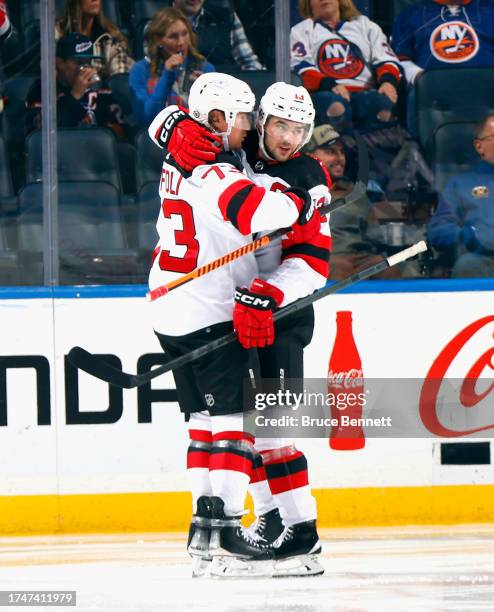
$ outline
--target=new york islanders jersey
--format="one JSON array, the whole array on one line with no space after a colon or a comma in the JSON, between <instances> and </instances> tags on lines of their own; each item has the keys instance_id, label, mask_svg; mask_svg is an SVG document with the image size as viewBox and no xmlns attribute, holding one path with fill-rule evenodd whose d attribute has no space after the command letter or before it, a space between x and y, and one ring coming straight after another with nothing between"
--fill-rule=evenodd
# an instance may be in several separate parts
<instances>
[{"instance_id":1,"label":"new york islanders jersey","mask_svg":"<svg viewBox=\"0 0 494 612\"><path fill-rule=\"evenodd\" d=\"M149 278L149 289L154 289L251 242L253 232L268 231L290 226L298 219L298 207L290 196L255 185L241 170L232 153L221 155L221 162L195 168L191 176L186 178L173 166L164 161L159 189L161 204L157 225L159 237ZM231 320L233 311L233 298L236 286L249 286L259 272L254 254L249 254L175 289L160 299L151 302L152 323L155 330L162 334L174 336L184 335L214 324Z\"/></svg>"},{"instance_id":2,"label":"new york islanders jersey","mask_svg":"<svg viewBox=\"0 0 494 612\"><path fill-rule=\"evenodd\" d=\"M320 21L306 19L292 27L290 36L291 56L291 69L301 75L305 87L311 91L318 90L322 78L329 78L351 90L369 89L387 80L395 84L399 83L400 71L398 59L387 43L386 37L379 26L363 15L348 21L340 22L334 29Z\"/></svg>"},{"instance_id":3,"label":"new york islanders jersey","mask_svg":"<svg viewBox=\"0 0 494 612\"><path fill-rule=\"evenodd\" d=\"M429 0L410 5L399 14L394 23L392 34L392 45L402 63L407 80L413 83L418 73L425 70L458 66L487 67L494 67L494 3L490 0L473 0L464 5L445 5Z\"/></svg>"}]
</instances>

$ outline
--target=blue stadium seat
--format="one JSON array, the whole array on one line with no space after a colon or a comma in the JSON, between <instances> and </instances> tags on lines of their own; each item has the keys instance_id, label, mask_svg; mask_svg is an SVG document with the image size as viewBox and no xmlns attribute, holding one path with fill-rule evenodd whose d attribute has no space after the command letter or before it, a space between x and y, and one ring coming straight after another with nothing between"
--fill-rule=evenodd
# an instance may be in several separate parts
<instances>
[{"instance_id":1,"label":"blue stadium seat","mask_svg":"<svg viewBox=\"0 0 494 612\"><path fill-rule=\"evenodd\" d=\"M8 208L13 208L16 204L10 168L10 163L8 157L6 144L1 136L0 138L0 216Z\"/></svg>"},{"instance_id":2,"label":"blue stadium seat","mask_svg":"<svg viewBox=\"0 0 494 612\"><path fill-rule=\"evenodd\" d=\"M57 129L58 147L58 176L60 181L105 181L114 185L118 190L122 189L116 146L116 138L111 130L104 128L89 128L85 129L69 128ZM26 164L26 182L34 182L41 181L43 171L41 141L41 131L35 131L26 138L25 149L27 155Z\"/></svg>"},{"instance_id":3,"label":"blue stadium seat","mask_svg":"<svg viewBox=\"0 0 494 612\"><path fill-rule=\"evenodd\" d=\"M161 205L158 190L158 184L155 180L144 184L139 191L137 196L138 224L138 230L137 235L139 248L144 250L149 256L156 245L158 238L158 234L156 228L156 224Z\"/></svg>"},{"instance_id":4,"label":"blue stadium seat","mask_svg":"<svg viewBox=\"0 0 494 612\"><path fill-rule=\"evenodd\" d=\"M432 155L433 137L436 130L442 124L457 121L478 121L488 114L494 112L494 70L490 68L456 68L425 71L417 79L415 87L416 92L415 111L418 141L429 159Z\"/></svg>"},{"instance_id":5,"label":"blue stadium seat","mask_svg":"<svg viewBox=\"0 0 494 612\"><path fill-rule=\"evenodd\" d=\"M145 183L153 181L156 187L161 176L161 170L164 157L164 153L149 137L146 129L140 131L135 138L136 156L136 181L138 191Z\"/></svg>"},{"instance_id":6,"label":"blue stadium seat","mask_svg":"<svg viewBox=\"0 0 494 612\"><path fill-rule=\"evenodd\" d=\"M441 125L435 132L433 141L434 145L433 150L433 169L435 176L435 187L438 192L442 191L448 179L455 175L460 174L472 168L478 159L478 156L473 146L475 122L452 122Z\"/></svg>"},{"instance_id":7,"label":"blue stadium seat","mask_svg":"<svg viewBox=\"0 0 494 612\"><path fill-rule=\"evenodd\" d=\"M61 284L107 284L135 282L138 271L136 251L128 248L120 206L120 194L113 184L102 182L75 182L60 182L58 187L59 201L59 211L58 224L59 228L60 280ZM39 284L43 282L43 268L42 255L44 239L43 222L42 184L38 182L25 185L19 193L19 214L17 220L18 246L21 257L25 284Z\"/></svg>"},{"instance_id":8,"label":"blue stadium seat","mask_svg":"<svg viewBox=\"0 0 494 612\"><path fill-rule=\"evenodd\" d=\"M20 273L17 253L13 250L12 250L6 235L13 230L8 227L12 224L0 215L0 285L5 286L18 285L22 282Z\"/></svg>"}]
</instances>

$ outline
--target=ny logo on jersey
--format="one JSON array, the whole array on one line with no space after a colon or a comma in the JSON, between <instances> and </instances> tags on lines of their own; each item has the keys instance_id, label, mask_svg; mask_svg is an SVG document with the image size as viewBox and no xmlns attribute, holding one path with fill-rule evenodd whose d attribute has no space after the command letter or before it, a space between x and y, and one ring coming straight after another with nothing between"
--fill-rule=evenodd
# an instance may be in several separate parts
<instances>
[{"instance_id":1,"label":"ny logo on jersey","mask_svg":"<svg viewBox=\"0 0 494 612\"><path fill-rule=\"evenodd\" d=\"M475 29L468 24L461 21L450 22L442 23L432 32L430 40L430 49L435 58L441 61L451 63L457 63L469 60L476 55L479 49L479 42Z\"/></svg>"},{"instance_id":2,"label":"ny logo on jersey","mask_svg":"<svg viewBox=\"0 0 494 612\"><path fill-rule=\"evenodd\" d=\"M215 403L214 397L212 394L208 393L204 395L205 400L208 407L212 407Z\"/></svg>"}]
</instances>

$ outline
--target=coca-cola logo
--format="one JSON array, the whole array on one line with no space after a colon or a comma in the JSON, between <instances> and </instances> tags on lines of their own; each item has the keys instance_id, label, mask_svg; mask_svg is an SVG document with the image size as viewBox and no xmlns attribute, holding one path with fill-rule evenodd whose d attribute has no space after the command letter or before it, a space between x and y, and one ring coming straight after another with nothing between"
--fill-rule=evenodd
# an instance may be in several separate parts
<instances>
[{"instance_id":1,"label":"coca-cola logo","mask_svg":"<svg viewBox=\"0 0 494 612\"><path fill-rule=\"evenodd\" d=\"M494 428L494 423L466 430L457 431L444 427L439 420L437 412L437 404L441 386L448 370L466 345L481 329L494 321L494 316L487 316L472 323L462 330L447 344L434 361L426 376L422 388L419 403L420 416L425 427L432 433L441 437L457 437L469 435ZM477 382L487 370L494 370L494 345L481 355L468 370L460 389L458 402L463 408L470 409L486 398L494 389L494 383L481 393L477 393Z\"/></svg>"},{"instance_id":2,"label":"coca-cola logo","mask_svg":"<svg viewBox=\"0 0 494 612\"><path fill-rule=\"evenodd\" d=\"M353 389L363 385L363 373L362 369L352 368L347 371L339 372L328 371L328 384L335 388L346 389Z\"/></svg>"}]
</instances>

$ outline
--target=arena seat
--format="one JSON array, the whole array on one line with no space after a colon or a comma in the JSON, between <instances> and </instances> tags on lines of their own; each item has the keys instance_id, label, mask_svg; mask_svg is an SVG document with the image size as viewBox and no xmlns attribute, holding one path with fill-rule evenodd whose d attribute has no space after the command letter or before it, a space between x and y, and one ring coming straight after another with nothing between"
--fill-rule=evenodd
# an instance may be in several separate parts
<instances>
[{"instance_id":1,"label":"arena seat","mask_svg":"<svg viewBox=\"0 0 494 612\"><path fill-rule=\"evenodd\" d=\"M415 109L418 141L427 157L431 159L434 133L439 126L446 123L460 121L475 122L480 120L486 115L494 112L494 70L490 68L462 68L456 67L449 69L441 69L426 71L417 78L415 88L416 92Z\"/></svg>"},{"instance_id":2,"label":"arena seat","mask_svg":"<svg viewBox=\"0 0 494 612\"><path fill-rule=\"evenodd\" d=\"M89 128L85 129L71 128L62 128L57 130L58 146L58 176L60 181L105 181L111 183L118 189L122 189L116 146L116 138L111 130L104 128ZM41 131L35 131L26 138L25 149L27 157L26 162L26 182L34 182L41 181L43 172L41 140Z\"/></svg>"},{"instance_id":3,"label":"arena seat","mask_svg":"<svg viewBox=\"0 0 494 612\"><path fill-rule=\"evenodd\" d=\"M1 216L0 217L0 285L6 285L8 286L21 284L21 277L19 273L19 266L17 253L10 248L7 238L7 227L8 221Z\"/></svg>"},{"instance_id":4,"label":"arena seat","mask_svg":"<svg viewBox=\"0 0 494 612\"><path fill-rule=\"evenodd\" d=\"M154 181L156 189L161 175L161 170L164 157L164 152L149 138L147 130L143 129L137 134L135 139L136 157L136 181L138 191L146 182Z\"/></svg>"},{"instance_id":5,"label":"arena seat","mask_svg":"<svg viewBox=\"0 0 494 612\"><path fill-rule=\"evenodd\" d=\"M145 251L147 255L150 255L156 244L158 239L158 234L156 228L156 224L161 205L158 190L158 185L156 181L144 183L137 195L137 204L138 218L137 216L138 229L137 236L139 249Z\"/></svg>"},{"instance_id":6,"label":"arena seat","mask_svg":"<svg viewBox=\"0 0 494 612\"><path fill-rule=\"evenodd\" d=\"M473 146L475 122L452 122L441 125L435 132L433 140L433 169L435 177L435 184L436 190L440 192L444 187L448 179L454 175L462 173L468 170L476 163L478 156Z\"/></svg>"},{"instance_id":7,"label":"arena seat","mask_svg":"<svg viewBox=\"0 0 494 612\"><path fill-rule=\"evenodd\" d=\"M6 208L13 208L16 203L16 199L14 193L12 178L10 170L10 165L8 157L7 148L5 142L0 135L0 211L4 212Z\"/></svg>"},{"instance_id":8,"label":"arena seat","mask_svg":"<svg viewBox=\"0 0 494 612\"><path fill-rule=\"evenodd\" d=\"M60 284L107 284L135 282L137 267L137 251L128 248L120 206L120 194L113 184L105 182L74 182L60 182L58 186L60 274ZM43 210L42 183L29 183L19 191L19 213L17 222L18 247L21 258L25 284L43 284Z\"/></svg>"}]
</instances>

